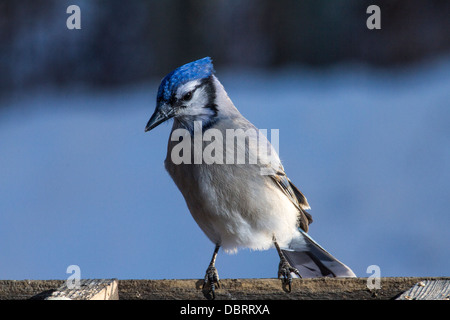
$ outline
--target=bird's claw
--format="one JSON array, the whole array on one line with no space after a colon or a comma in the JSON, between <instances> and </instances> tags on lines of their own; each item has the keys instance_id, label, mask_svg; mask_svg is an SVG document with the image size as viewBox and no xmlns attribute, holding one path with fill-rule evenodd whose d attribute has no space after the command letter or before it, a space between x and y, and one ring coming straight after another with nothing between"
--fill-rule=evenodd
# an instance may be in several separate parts
<instances>
[{"instance_id":1,"label":"bird's claw","mask_svg":"<svg viewBox=\"0 0 450 320\"><path fill-rule=\"evenodd\" d=\"M214 301L215 297L215 287L220 288L219 279L218 273L216 268L214 266L210 265L206 271L206 273L202 289L205 290L205 286L209 283L209 290L206 291L207 294L211 294Z\"/></svg>"},{"instance_id":2,"label":"bird's claw","mask_svg":"<svg viewBox=\"0 0 450 320\"><path fill-rule=\"evenodd\" d=\"M292 277L291 273L293 273L297 275L301 278L301 276L298 270L290 265L288 261L284 259L283 258L280 262L278 270L278 278L282 278L283 284L288 286L289 289L288 292L291 292Z\"/></svg>"}]
</instances>

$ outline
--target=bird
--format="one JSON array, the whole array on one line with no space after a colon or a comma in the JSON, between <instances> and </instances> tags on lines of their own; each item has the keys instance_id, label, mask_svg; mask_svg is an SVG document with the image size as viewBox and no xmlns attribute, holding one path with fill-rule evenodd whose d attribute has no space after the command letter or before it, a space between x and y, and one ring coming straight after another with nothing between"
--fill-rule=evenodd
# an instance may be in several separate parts
<instances>
[{"instance_id":1,"label":"bird","mask_svg":"<svg viewBox=\"0 0 450 320\"><path fill-rule=\"evenodd\" d=\"M215 246L212 258L205 273L203 288L214 300L216 287L220 288L219 278L215 263L220 248L232 254L242 248L257 250L267 250L274 247L279 255L278 276L286 290L290 293L293 278L332 277L355 277L354 272L319 245L308 233L309 227L313 220L309 212L310 206L305 196L288 177L274 147L260 131L239 112L218 79L211 58L206 57L185 64L173 70L162 79L157 92L155 109L145 127L145 133L173 118L172 130L169 138L164 166L183 196L191 215L205 234ZM206 149L214 144L215 148L212 161L208 159ZM236 132L244 133L244 137L237 144L239 136ZM231 133L236 135L228 140ZM196 140L198 135L204 139Z\"/></svg>"}]
</instances>

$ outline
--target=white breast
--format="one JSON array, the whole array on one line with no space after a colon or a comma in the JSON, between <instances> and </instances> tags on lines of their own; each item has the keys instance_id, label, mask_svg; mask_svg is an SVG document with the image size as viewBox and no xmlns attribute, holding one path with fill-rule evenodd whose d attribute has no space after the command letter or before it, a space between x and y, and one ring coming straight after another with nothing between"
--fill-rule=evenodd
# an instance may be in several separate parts
<instances>
[{"instance_id":1,"label":"white breast","mask_svg":"<svg viewBox=\"0 0 450 320\"><path fill-rule=\"evenodd\" d=\"M257 164L185 164L175 165L170 158L173 147L178 143L169 140L165 167L182 193L193 217L203 231L213 243L219 244L227 251L236 251L240 246L258 250L265 250L272 246L272 236L276 236L278 242L282 247L288 244L292 238L298 235L297 224L298 211L295 207L269 176L261 175L261 167ZM230 128L232 119L228 118L219 122L215 127L225 134L225 129ZM256 152L251 149L246 152ZM174 130L178 126L174 123Z\"/></svg>"}]
</instances>

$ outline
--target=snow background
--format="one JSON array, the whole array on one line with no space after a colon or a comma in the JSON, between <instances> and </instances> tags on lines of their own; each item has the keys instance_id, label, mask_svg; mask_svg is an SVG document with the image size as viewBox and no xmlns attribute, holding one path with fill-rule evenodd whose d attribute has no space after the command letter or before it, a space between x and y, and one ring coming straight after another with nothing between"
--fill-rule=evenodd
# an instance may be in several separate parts
<instances>
[{"instance_id":1,"label":"snow background","mask_svg":"<svg viewBox=\"0 0 450 320\"><path fill-rule=\"evenodd\" d=\"M321 71L293 66L276 71L217 69L217 75L240 112L261 129L280 129L280 156L290 179L303 191L311 205L314 222L310 227L311 236L361 277L368 277L367 267L374 264L380 267L382 276L449 276L450 137L450 57L443 58L404 69L374 69L356 64L338 65ZM45 87L0 100L0 279L67 279L66 267L73 264L80 266L82 278L157 279L203 278L214 248L192 218L182 196L163 167L171 124L164 124L146 134L143 128L154 110L158 81L111 90L93 90L79 86L69 90ZM221 278L276 278L278 259L276 250L261 252L242 250L231 256L220 251L216 265Z\"/></svg>"}]
</instances>

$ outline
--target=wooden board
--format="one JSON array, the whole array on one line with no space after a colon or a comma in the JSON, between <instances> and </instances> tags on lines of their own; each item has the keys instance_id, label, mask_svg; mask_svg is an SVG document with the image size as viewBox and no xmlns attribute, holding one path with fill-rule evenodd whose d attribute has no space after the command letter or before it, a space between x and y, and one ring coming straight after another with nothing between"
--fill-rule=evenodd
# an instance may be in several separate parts
<instances>
[{"instance_id":1,"label":"wooden board","mask_svg":"<svg viewBox=\"0 0 450 320\"><path fill-rule=\"evenodd\" d=\"M81 279L79 285L74 288L69 289L66 284L63 285L59 288L51 293L45 300L118 300L118 279Z\"/></svg>"},{"instance_id":2,"label":"wooden board","mask_svg":"<svg viewBox=\"0 0 450 320\"><path fill-rule=\"evenodd\" d=\"M406 291L398 297L398 300L450 300L450 280L423 280L414 285L412 288Z\"/></svg>"}]
</instances>

